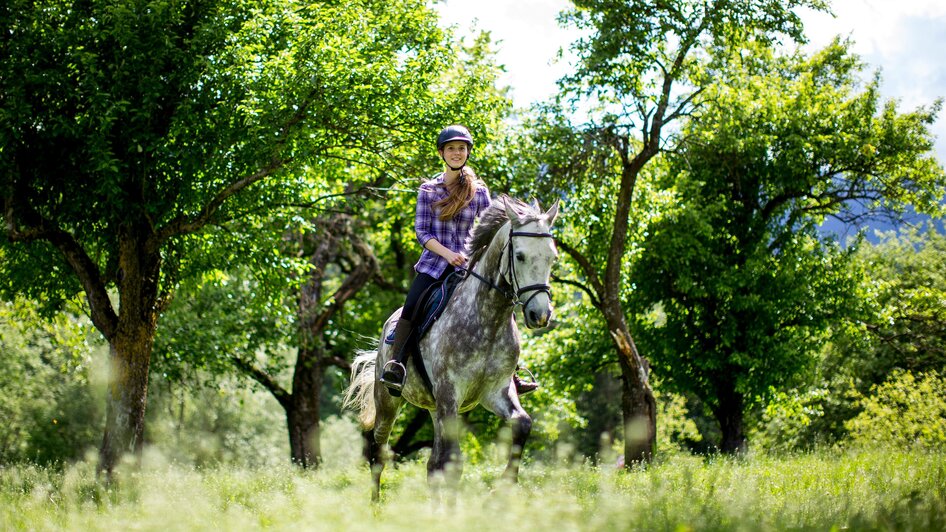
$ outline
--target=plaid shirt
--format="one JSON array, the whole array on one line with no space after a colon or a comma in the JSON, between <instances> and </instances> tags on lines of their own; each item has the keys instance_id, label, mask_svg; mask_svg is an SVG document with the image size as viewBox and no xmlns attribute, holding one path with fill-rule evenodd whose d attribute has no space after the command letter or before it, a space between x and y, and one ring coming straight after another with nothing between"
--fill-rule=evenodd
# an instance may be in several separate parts
<instances>
[{"instance_id":1,"label":"plaid shirt","mask_svg":"<svg viewBox=\"0 0 946 532\"><path fill-rule=\"evenodd\" d=\"M434 239L447 248L455 252L463 251L475 220L490 204L489 190L480 181L477 185L474 197L469 204L451 219L444 221L439 219L438 210L433 204L449 195L444 182L444 175L442 174L422 184L419 190L415 218L415 230L417 238L424 250L414 268L417 273L425 273L437 279L447 269L448 261L425 247L429 240Z\"/></svg>"}]
</instances>

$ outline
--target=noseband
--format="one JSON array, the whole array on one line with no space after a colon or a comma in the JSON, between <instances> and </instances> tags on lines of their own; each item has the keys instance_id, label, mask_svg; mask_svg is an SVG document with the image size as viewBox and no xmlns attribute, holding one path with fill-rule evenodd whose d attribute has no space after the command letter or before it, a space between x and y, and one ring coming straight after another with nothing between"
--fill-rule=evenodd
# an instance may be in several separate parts
<instances>
[{"instance_id":1,"label":"noseband","mask_svg":"<svg viewBox=\"0 0 946 532\"><path fill-rule=\"evenodd\" d=\"M511 231L507 244L507 251L511 284L513 291L507 290L498 286L490 280L478 274L470 269L460 269L459 271L465 272L464 277L468 274L473 276L485 283L491 288L498 291L515 305L520 305L524 307L529 304L534 297L541 293L546 293L551 300L551 286L547 284L535 284L517 288L518 280L515 271L514 249L513 244L513 237L554 238L551 233L539 233L531 232ZM523 302L521 298L523 294L530 291L535 292Z\"/></svg>"}]
</instances>

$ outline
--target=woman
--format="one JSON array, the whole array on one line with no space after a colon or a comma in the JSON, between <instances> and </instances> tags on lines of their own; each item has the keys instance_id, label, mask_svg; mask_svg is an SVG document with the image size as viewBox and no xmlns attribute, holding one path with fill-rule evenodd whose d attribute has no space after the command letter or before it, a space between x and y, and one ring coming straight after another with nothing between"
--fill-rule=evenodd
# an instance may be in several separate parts
<instances>
[{"instance_id":1,"label":"woman","mask_svg":"<svg viewBox=\"0 0 946 532\"><path fill-rule=\"evenodd\" d=\"M412 329L411 318L422 294L434 283L441 282L457 267L466 266L467 258L463 252L475 220L491 203L488 188L466 164L473 146L473 138L466 127L452 124L441 131L437 139L437 150L446 167L442 173L421 185L418 195L415 219L415 233L424 250L414 268L417 274L410 288L399 319L394 330L385 341L392 345L393 358L384 365L381 380L393 396L399 396L406 379L406 360L409 354L406 348ZM523 383L514 375L514 381L520 395L532 391L539 386L533 382Z\"/></svg>"}]
</instances>

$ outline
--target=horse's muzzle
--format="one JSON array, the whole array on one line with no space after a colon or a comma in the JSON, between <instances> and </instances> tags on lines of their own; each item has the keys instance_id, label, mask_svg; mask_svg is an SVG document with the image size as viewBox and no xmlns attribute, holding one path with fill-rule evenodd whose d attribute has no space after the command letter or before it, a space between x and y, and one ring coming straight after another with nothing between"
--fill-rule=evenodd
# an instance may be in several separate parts
<instances>
[{"instance_id":1,"label":"horse's muzzle","mask_svg":"<svg viewBox=\"0 0 946 532\"><path fill-rule=\"evenodd\" d=\"M533 329L546 327L550 322L552 314L552 310L551 305L530 305L523 310L526 327Z\"/></svg>"}]
</instances>

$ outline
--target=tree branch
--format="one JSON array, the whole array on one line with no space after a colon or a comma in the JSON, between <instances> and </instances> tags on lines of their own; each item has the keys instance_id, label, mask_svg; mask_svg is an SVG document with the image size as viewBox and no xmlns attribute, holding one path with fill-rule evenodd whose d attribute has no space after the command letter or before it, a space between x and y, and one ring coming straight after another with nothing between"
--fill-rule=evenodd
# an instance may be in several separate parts
<instances>
[{"instance_id":1,"label":"tree branch","mask_svg":"<svg viewBox=\"0 0 946 532\"><path fill-rule=\"evenodd\" d=\"M274 159L265 167L253 174L244 177L232 183L219 192L196 216L190 217L183 215L179 215L172 220L156 234L156 240L159 244L165 242L171 238L180 235L194 233L208 224L224 202L249 186L271 175L292 159Z\"/></svg>"},{"instance_id":2,"label":"tree branch","mask_svg":"<svg viewBox=\"0 0 946 532\"><path fill-rule=\"evenodd\" d=\"M238 369L268 390L276 399L285 410L291 407L291 394L279 385L272 376L249 362L236 355L231 355L230 358Z\"/></svg>"},{"instance_id":3,"label":"tree branch","mask_svg":"<svg viewBox=\"0 0 946 532\"><path fill-rule=\"evenodd\" d=\"M588 295L593 306L601 310L601 303L597 296L590 288L583 284L573 280L558 277L553 275L552 280L557 283L568 285L576 287Z\"/></svg>"},{"instance_id":4,"label":"tree branch","mask_svg":"<svg viewBox=\"0 0 946 532\"><path fill-rule=\"evenodd\" d=\"M62 229L50 220L44 218L27 205L20 204L19 209L14 209L14 200L7 196L4 201L4 209L5 227L8 238L14 242L47 241L60 251L77 276L89 302L91 319L98 330L109 340L114 336L118 322L118 318L107 292L104 280L98 267L71 233ZM21 218L30 226L25 229L19 228L17 222L17 210Z\"/></svg>"},{"instance_id":5,"label":"tree branch","mask_svg":"<svg viewBox=\"0 0 946 532\"><path fill-rule=\"evenodd\" d=\"M585 276L590 282L594 291L597 295L599 299L604 295L604 287L594 267L589 260L576 249L560 239L556 239L556 245L572 258L581 269Z\"/></svg>"}]
</instances>

